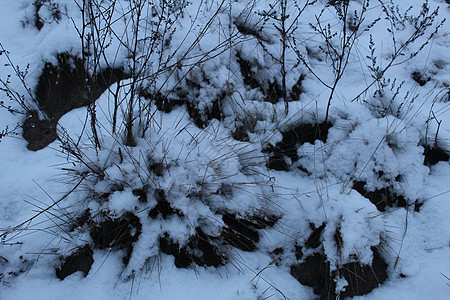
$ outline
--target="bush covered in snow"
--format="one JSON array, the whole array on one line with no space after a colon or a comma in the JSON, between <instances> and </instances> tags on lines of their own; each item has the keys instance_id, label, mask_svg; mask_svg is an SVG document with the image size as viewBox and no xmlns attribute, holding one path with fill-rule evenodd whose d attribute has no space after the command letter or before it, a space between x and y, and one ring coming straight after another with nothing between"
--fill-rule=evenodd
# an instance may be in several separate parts
<instances>
[{"instance_id":1,"label":"bush covered in snow","mask_svg":"<svg viewBox=\"0 0 450 300\"><path fill-rule=\"evenodd\" d=\"M448 35L445 18L450 8L444 2L435 0L412 5L407 1L286 1L279 1L89 0L22 0L1 2L0 22L5 30L0 36L1 82L0 164L5 180L1 183L0 254L0 282L4 287L2 298L29 297L37 285L51 282L34 296L45 299L51 291L61 297L77 299L100 299L144 298L151 292L158 298L247 298L331 299L364 295L369 298L424 299L423 295L437 299L448 293L446 278L450 265L441 261L449 253L448 188L449 153L448 98ZM409 289L419 284L421 292Z\"/></svg>"}]
</instances>

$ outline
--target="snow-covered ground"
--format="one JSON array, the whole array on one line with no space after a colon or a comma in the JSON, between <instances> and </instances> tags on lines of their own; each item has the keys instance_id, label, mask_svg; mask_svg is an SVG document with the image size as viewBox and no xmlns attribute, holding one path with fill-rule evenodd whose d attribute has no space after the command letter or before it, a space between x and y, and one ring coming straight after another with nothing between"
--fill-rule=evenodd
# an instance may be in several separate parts
<instances>
[{"instance_id":1,"label":"snow-covered ground","mask_svg":"<svg viewBox=\"0 0 450 300\"><path fill-rule=\"evenodd\" d=\"M0 0L0 175L0 299L310 299L354 296L363 299L450 299L450 124L449 96L450 44L448 21L450 6L444 1L348 1L285 1L257 0L253 1L25 0ZM62 102L86 96L80 82L106 70L120 70L126 75L105 85L101 78L87 85L93 94L99 85L102 94L95 102L95 132L91 122L94 105L69 109L57 118L44 103L58 90ZM39 151L28 151L22 128L32 110L40 109L39 118L47 118L57 127L58 139ZM63 62L72 70L84 65L83 72L64 77ZM38 91L44 85L46 100ZM67 82L75 88L60 89ZM94 131L101 145L96 147Z\"/></svg>"}]
</instances>

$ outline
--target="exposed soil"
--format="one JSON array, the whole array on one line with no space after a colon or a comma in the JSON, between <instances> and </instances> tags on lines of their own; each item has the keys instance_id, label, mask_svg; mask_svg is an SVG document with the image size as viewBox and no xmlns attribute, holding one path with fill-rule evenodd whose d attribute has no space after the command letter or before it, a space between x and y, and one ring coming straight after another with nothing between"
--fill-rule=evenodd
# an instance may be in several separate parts
<instances>
[{"instance_id":1,"label":"exposed soil","mask_svg":"<svg viewBox=\"0 0 450 300\"><path fill-rule=\"evenodd\" d=\"M250 140L249 136L248 135L247 130L243 127L245 126L239 126L233 131L231 136L236 140L238 141L245 142L249 142Z\"/></svg>"},{"instance_id":2,"label":"exposed soil","mask_svg":"<svg viewBox=\"0 0 450 300\"><path fill-rule=\"evenodd\" d=\"M264 101L274 104L279 102L280 100L284 98L288 101L298 101L303 90L302 83L305 77L302 73L299 78L290 91L286 91L286 96L283 92L282 86L276 79L262 82L258 80L258 76L256 72L260 67L257 63L244 59L238 51L236 54L237 61L239 65L244 84L251 89L257 89L263 93L264 97ZM251 34L258 34L241 26L241 30L246 33Z\"/></svg>"},{"instance_id":3,"label":"exposed soil","mask_svg":"<svg viewBox=\"0 0 450 300\"><path fill-rule=\"evenodd\" d=\"M424 164L427 166L431 166L436 164L441 161L449 161L450 157L448 153L444 150L438 147L432 147L428 145L424 145Z\"/></svg>"},{"instance_id":4,"label":"exposed soil","mask_svg":"<svg viewBox=\"0 0 450 300\"><path fill-rule=\"evenodd\" d=\"M56 122L65 114L73 109L89 105L99 98L104 91L112 84L119 81L130 77L130 75L125 73L123 69L117 68L106 69L102 70L94 76L90 76L84 67L82 60L67 53L61 53L57 55L58 65L55 66L50 63L46 63L39 80L36 90L36 99L39 104L41 110L49 117L51 122Z\"/></svg>"},{"instance_id":5,"label":"exposed soil","mask_svg":"<svg viewBox=\"0 0 450 300\"><path fill-rule=\"evenodd\" d=\"M264 213L260 213L250 216L248 216L245 218L249 225L252 226L257 229L261 229L270 228L274 226L276 224L280 217L272 214Z\"/></svg>"},{"instance_id":6,"label":"exposed soil","mask_svg":"<svg viewBox=\"0 0 450 300\"><path fill-rule=\"evenodd\" d=\"M414 204L414 211L416 212L420 212L420 210L424 203L417 200L416 200Z\"/></svg>"},{"instance_id":7,"label":"exposed soil","mask_svg":"<svg viewBox=\"0 0 450 300\"><path fill-rule=\"evenodd\" d=\"M297 260L301 260L303 257L303 247L300 245L296 243L294 247L294 253Z\"/></svg>"},{"instance_id":8,"label":"exposed soil","mask_svg":"<svg viewBox=\"0 0 450 300\"><path fill-rule=\"evenodd\" d=\"M193 262L193 258L191 253L184 247L180 247L180 245L172 240L168 234L167 234L159 238L159 247L161 252L174 256L174 263L177 268L186 268L190 266Z\"/></svg>"},{"instance_id":9,"label":"exposed soil","mask_svg":"<svg viewBox=\"0 0 450 300\"><path fill-rule=\"evenodd\" d=\"M262 27L260 26L251 26L253 25L247 23L243 20L238 19L233 22L239 32L245 35L249 35L253 36L259 40L261 41L270 42L270 41L265 35L262 31Z\"/></svg>"},{"instance_id":10,"label":"exposed soil","mask_svg":"<svg viewBox=\"0 0 450 300\"><path fill-rule=\"evenodd\" d=\"M107 191L101 194L94 194L95 199L101 203L108 201L110 196L115 192L118 191L122 192L123 190L124 192L124 187L123 183L114 183L108 187Z\"/></svg>"},{"instance_id":11,"label":"exposed soil","mask_svg":"<svg viewBox=\"0 0 450 300\"><path fill-rule=\"evenodd\" d=\"M149 170L155 174L155 175L160 177L163 176L164 172L164 164L161 162L151 162L148 167Z\"/></svg>"},{"instance_id":12,"label":"exposed soil","mask_svg":"<svg viewBox=\"0 0 450 300\"><path fill-rule=\"evenodd\" d=\"M28 141L27 148L32 151L37 151L44 148L56 140L58 136L56 130L56 126L48 120L40 120L39 116L37 111L31 111L29 117L25 121L22 127L23 129L23 135L24 139Z\"/></svg>"},{"instance_id":13,"label":"exposed soil","mask_svg":"<svg viewBox=\"0 0 450 300\"><path fill-rule=\"evenodd\" d=\"M314 288L314 293L321 296L321 299L336 299L335 288L335 284L331 275L330 274L330 264L326 260L326 256L319 253L313 255L306 258L302 263L295 265L291 266L291 275L298 280L301 284L309 286Z\"/></svg>"},{"instance_id":14,"label":"exposed soil","mask_svg":"<svg viewBox=\"0 0 450 300\"><path fill-rule=\"evenodd\" d=\"M108 217L102 222L93 224L90 230L90 234L96 249L104 249L113 248L120 249L125 251L125 255L123 258L123 263L128 264L130 258L133 250L133 243L137 241L142 231L142 226L139 218L129 211L119 218L115 219Z\"/></svg>"},{"instance_id":15,"label":"exposed soil","mask_svg":"<svg viewBox=\"0 0 450 300\"><path fill-rule=\"evenodd\" d=\"M262 151L264 153L270 154L269 155L266 165L267 168L279 171L288 171L289 167L286 161L286 158L284 154L282 149L276 146L271 145L267 145Z\"/></svg>"},{"instance_id":16,"label":"exposed soil","mask_svg":"<svg viewBox=\"0 0 450 300\"><path fill-rule=\"evenodd\" d=\"M222 230L220 236L209 236L199 227L196 228L196 233L190 237L186 245L182 246L171 238L169 233L166 233L158 239L161 252L174 256L175 260L175 266L179 268L184 268L188 267L194 263L200 266L216 266L224 265L227 261L227 256L222 245L230 245L245 251L251 251L256 249L256 244L259 240L259 235L258 230L274 225L279 218L269 215L265 216L257 215L244 218L237 218L236 215L225 213L222 218L226 226Z\"/></svg>"},{"instance_id":17,"label":"exposed soil","mask_svg":"<svg viewBox=\"0 0 450 300\"><path fill-rule=\"evenodd\" d=\"M268 82L268 88L265 92L266 96L265 95L264 101L274 104L278 103L283 97L283 92L281 87L277 80L272 81Z\"/></svg>"},{"instance_id":18,"label":"exposed soil","mask_svg":"<svg viewBox=\"0 0 450 300\"><path fill-rule=\"evenodd\" d=\"M258 230L274 226L278 219L277 217L268 215L266 216L248 216L244 218L239 218L234 214L227 213L222 216L222 219L226 226L223 229L221 237L224 242L230 245L245 251L252 251L256 249L256 243L258 243L260 238L259 235Z\"/></svg>"},{"instance_id":19,"label":"exposed soil","mask_svg":"<svg viewBox=\"0 0 450 300\"><path fill-rule=\"evenodd\" d=\"M159 243L161 252L174 256L175 260L175 266L179 268L184 268L188 267L193 263L194 263L200 266L212 266L217 267L226 263L227 259L224 253L220 251L217 245L217 238L211 237L204 233L201 228L197 227L195 235L191 236L187 245L181 247L178 243L174 242L167 233L159 239Z\"/></svg>"},{"instance_id":20,"label":"exposed soil","mask_svg":"<svg viewBox=\"0 0 450 300\"><path fill-rule=\"evenodd\" d=\"M158 110L163 112L168 113L172 112L175 107L183 105L187 102L184 100L186 99L169 97L159 92L152 94L144 90L142 90L139 95L149 100L155 104ZM179 94L178 95L182 94L181 89L182 88L179 88L175 90L175 94Z\"/></svg>"},{"instance_id":21,"label":"exposed soil","mask_svg":"<svg viewBox=\"0 0 450 300\"><path fill-rule=\"evenodd\" d=\"M218 240L207 235L198 227L196 230L196 234L189 240L188 246L192 249L199 249L203 255L199 256L197 254L194 258L195 263L199 265L213 266L217 267L226 263L226 258L224 254L219 249L214 240Z\"/></svg>"},{"instance_id":22,"label":"exposed soil","mask_svg":"<svg viewBox=\"0 0 450 300\"><path fill-rule=\"evenodd\" d=\"M149 211L148 216L154 219L158 217L158 215L162 216L163 220L172 215L175 215L182 216L182 213L172 207L168 201L166 197L166 195L165 191L161 189L157 189L154 193L154 196L157 202L156 206L154 207Z\"/></svg>"},{"instance_id":23,"label":"exposed soil","mask_svg":"<svg viewBox=\"0 0 450 300\"><path fill-rule=\"evenodd\" d=\"M209 123L209 121L213 119L222 120L223 116L222 109L222 102L227 93L223 92L218 94L216 99L213 102L211 107L207 107L201 112L198 107L191 102L187 102L187 110L190 117L195 125L203 130Z\"/></svg>"},{"instance_id":24,"label":"exposed soil","mask_svg":"<svg viewBox=\"0 0 450 300\"><path fill-rule=\"evenodd\" d=\"M153 102L156 106L158 110L166 113L170 113L175 108L179 106L185 105L188 113L194 124L198 127L203 129L208 125L210 120L215 119L221 120L223 118L222 107L222 102L227 95L227 91L222 91L217 94L215 99L210 106L200 110L195 100L198 97L201 86L197 83L190 80L185 80L186 88L177 88L171 93L170 97L159 92L153 94L144 90L140 92L140 96L141 96ZM207 77L203 79L207 81Z\"/></svg>"},{"instance_id":25,"label":"exposed soil","mask_svg":"<svg viewBox=\"0 0 450 300\"><path fill-rule=\"evenodd\" d=\"M61 12L59 8L59 4L55 3L51 0L36 0L32 3L35 9L34 22L34 26L39 30L41 30L45 24L45 20L41 18L41 12L45 15L51 14L51 21L56 22L60 21L61 19ZM45 9L49 11L47 12L42 12L41 9ZM44 2L45 6L43 7Z\"/></svg>"},{"instance_id":26,"label":"exposed soil","mask_svg":"<svg viewBox=\"0 0 450 300\"><path fill-rule=\"evenodd\" d=\"M229 214L225 214L222 218L224 222L227 226L223 228L221 236L224 242L235 247L245 251L253 251L257 248L255 244L259 242L260 237L255 227L254 227L245 220L241 219L237 219L236 216Z\"/></svg>"},{"instance_id":27,"label":"exposed soil","mask_svg":"<svg viewBox=\"0 0 450 300\"><path fill-rule=\"evenodd\" d=\"M67 53L61 53L57 55L58 65L55 66L50 63L46 63L38 82L35 93L37 103L41 111L44 112L48 119L40 120L37 113L33 113L24 123L23 128L23 136L29 142L28 149L35 151L42 149L52 142L57 138L56 131L56 127L59 119L65 114L73 109L93 104L109 86L116 82L131 76L119 68L110 68L102 70L93 77L85 70L82 60Z\"/></svg>"},{"instance_id":28,"label":"exposed soil","mask_svg":"<svg viewBox=\"0 0 450 300\"><path fill-rule=\"evenodd\" d=\"M431 80L431 78L422 73L418 71L414 71L411 75L411 78L421 86L424 86L427 82Z\"/></svg>"},{"instance_id":29,"label":"exposed soil","mask_svg":"<svg viewBox=\"0 0 450 300\"><path fill-rule=\"evenodd\" d=\"M219 237L214 237L206 235L200 227L196 227L196 234L190 237L188 242L185 246L181 246L170 238L169 234L167 233L159 239L160 250L164 253L174 255L176 268L185 268L194 263L201 266L212 266L216 267L225 264L227 260L225 253L220 248L220 244L227 244L245 251L252 251L256 249L256 244L259 240L259 234L257 230L265 228L269 226L273 226L278 218L271 216L261 217L263 216L254 216L243 219L238 219L236 215L228 214L224 214L222 218L226 225Z\"/></svg>"},{"instance_id":30,"label":"exposed soil","mask_svg":"<svg viewBox=\"0 0 450 300\"><path fill-rule=\"evenodd\" d=\"M75 218L73 223L72 223L70 228L69 231L72 231L76 229L74 228L81 227L82 227L90 222L91 218L91 212L89 208L88 208Z\"/></svg>"},{"instance_id":31,"label":"exposed soil","mask_svg":"<svg viewBox=\"0 0 450 300\"><path fill-rule=\"evenodd\" d=\"M148 201L147 197L148 193L148 185L145 185L141 188L132 190L133 195L137 197L138 197L138 201L141 203L147 203Z\"/></svg>"},{"instance_id":32,"label":"exposed soil","mask_svg":"<svg viewBox=\"0 0 450 300\"><path fill-rule=\"evenodd\" d=\"M290 168L286 162L286 157L288 157L294 162L299 159L297 152L298 147L305 143L309 143L314 144L315 140L320 140L326 142L328 134L328 130L332 127L332 123L322 123L318 124L301 124L288 131L282 133L283 137L282 141L276 144L276 146L269 146L262 150L266 153L270 153L269 159L267 165L268 168L281 171L284 170L286 171Z\"/></svg>"},{"instance_id":33,"label":"exposed soil","mask_svg":"<svg viewBox=\"0 0 450 300\"><path fill-rule=\"evenodd\" d=\"M338 227L337 225L335 232L333 236L334 241L336 245L338 253L341 254L344 244L343 238L342 237L340 224Z\"/></svg>"},{"instance_id":34,"label":"exposed soil","mask_svg":"<svg viewBox=\"0 0 450 300\"><path fill-rule=\"evenodd\" d=\"M321 244L320 238L322 233L325 228L326 224L324 223L319 227L315 228L314 224L310 223L310 225L313 230L307 241L305 242L305 246L309 248L316 248L320 246Z\"/></svg>"},{"instance_id":35,"label":"exposed soil","mask_svg":"<svg viewBox=\"0 0 450 300\"><path fill-rule=\"evenodd\" d=\"M372 264L364 266L357 262L355 262L343 265L339 270L339 275L344 277L347 280L348 284L345 291L341 293L341 297L352 297L358 295L364 295L370 293L373 289L377 287L387 279L387 275L386 271L388 266L384 259L379 255L377 251L374 251Z\"/></svg>"},{"instance_id":36,"label":"exposed soil","mask_svg":"<svg viewBox=\"0 0 450 300\"><path fill-rule=\"evenodd\" d=\"M93 252L91 248L87 245L81 248L80 248L75 252L69 256L62 259L62 265L56 269L56 277L62 280L78 271L82 271L85 277L88 274L94 261L93 256Z\"/></svg>"},{"instance_id":37,"label":"exposed soil","mask_svg":"<svg viewBox=\"0 0 450 300\"><path fill-rule=\"evenodd\" d=\"M240 53L238 51L236 54L237 61L239 65L244 84L248 86L252 89L256 88L262 91L263 91L261 84L255 79L255 72L253 71L253 67L250 61L243 59Z\"/></svg>"},{"instance_id":38,"label":"exposed soil","mask_svg":"<svg viewBox=\"0 0 450 300\"><path fill-rule=\"evenodd\" d=\"M320 295L320 299L337 299L335 278L341 276L345 278L348 284L340 294L341 299L345 297L350 297L367 294L387 279L387 275L386 270L388 266L375 248L372 248L373 254L373 260L371 265L362 265L357 262L345 264L335 271L330 272L330 264L327 260L326 256L320 253L316 253L306 258L302 263L291 266L291 274L302 284L313 287L315 294Z\"/></svg>"},{"instance_id":39,"label":"exposed soil","mask_svg":"<svg viewBox=\"0 0 450 300\"><path fill-rule=\"evenodd\" d=\"M292 88L290 93L289 94L290 101L299 101L300 99L300 94L304 92L304 89L302 83L305 78L305 74L301 74L299 78Z\"/></svg>"},{"instance_id":40,"label":"exposed soil","mask_svg":"<svg viewBox=\"0 0 450 300\"><path fill-rule=\"evenodd\" d=\"M358 181L354 183L352 188L358 192L366 198L376 206L379 211L386 211L386 207L405 207L408 205L406 200L404 197L393 192L391 187L386 187L382 189L378 189L373 191L366 191L365 187L366 183L362 181Z\"/></svg>"}]
</instances>

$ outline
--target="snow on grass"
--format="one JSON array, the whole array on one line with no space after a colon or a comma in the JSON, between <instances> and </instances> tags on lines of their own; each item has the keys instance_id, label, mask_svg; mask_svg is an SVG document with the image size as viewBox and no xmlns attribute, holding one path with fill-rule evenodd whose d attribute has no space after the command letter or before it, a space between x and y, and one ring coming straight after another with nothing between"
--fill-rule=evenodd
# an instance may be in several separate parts
<instances>
[{"instance_id":1,"label":"snow on grass","mask_svg":"<svg viewBox=\"0 0 450 300\"><path fill-rule=\"evenodd\" d=\"M85 107L72 110L57 122L60 139L38 152L27 151L20 127L28 112L2 92L0 101L23 114L0 108L0 130L16 128L16 134L0 139L0 232L2 236L0 254L1 299L143 299L149 296L159 299L283 299L314 299L313 288L301 284L293 277L291 268L315 253L324 254L332 272L352 262L371 265L375 247L387 264L388 280L360 299L444 299L448 295L450 223L449 218L449 161L427 166L424 162L424 144L449 152L448 95L449 42L446 22L417 55L413 55L428 38L433 29L407 46L375 85L369 46L372 37L377 66L382 69L391 63L396 50L414 34L414 19L406 16L418 16L423 6L395 0L397 19L386 20L381 4L390 9L390 1L371 2L361 28L380 18L367 32L362 32L352 47L348 64L334 91L328 119L331 125L324 140L290 142L288 135L301 125L323 123L335 75L330 65L335 54L318 47L341 47L342 29L334 8L319 1L306 9L292 25L288 50L282 58L280 6L267 1L210 2L185 4L174 2L169 6L144 4L142 18L149 21L135 33L133 25L137 17L127 1L112 1L113 6L98 7L111 13L113 35L107 35L104 53L88 69L122 66L135 77L110 86L96 102L97 131L102 147L94 146L89 114ZM35 0L0 1L0 43L9 52L0 54L0 78L14 91L23 96L29 110L38 108L32 97L45 62L56 64L56 53L68 52L78 57L83 54L79 34L83 24L78 1L61 0L45 2L39 13L44 25L39 31L35 25ZM226 259L220 267L199 266L190 260L187 268L177 268L176 252L167 255L160 242L164 237L194 257L204 256L199 229ZM54 275L64 259L84 245L92 246L94 263L85 278L79 271L61 280ZM130 223L106 245L99 246L91 230L105 222L118 222L128 213L139 220L139 226ZM243 251L225 236L228 229L239 237L242 224L257 240L243 239L257 250ZM280 96L282 59L287 63L288 114ZM135 147L125 145L128 112L133 112ZM448 4L431 0L428 13L441 6L434 24L448 16ZM328 41L310 26L318 21L336 34ZM342 276L333 277L337 291L344 291L350 283ZM9 63L8 58L25 73L26 90ZM281 159L286 170L270 169L270 159ZM379 190L396 199L374 203ZM288 0L289 25L299 10ZM363 1L350 1L351 12L363 10ZM55 20L50 4L57 3L62 15ZM264 226L246 224L262 214ZM158 16L165 15L166 28L157 26ZM88 210L90 217L84 223L76 219ZM247 137L234 138L239 128ZM130 110L131 94L138 100ZM117 108L116 127L111 126ZM96 35L96 46L103 41ZM104 19L99 25L109 28ZM133 49L136 35L140 41ZM386 27L395 34L395 42Z\"/></svg>"}]
</instances>

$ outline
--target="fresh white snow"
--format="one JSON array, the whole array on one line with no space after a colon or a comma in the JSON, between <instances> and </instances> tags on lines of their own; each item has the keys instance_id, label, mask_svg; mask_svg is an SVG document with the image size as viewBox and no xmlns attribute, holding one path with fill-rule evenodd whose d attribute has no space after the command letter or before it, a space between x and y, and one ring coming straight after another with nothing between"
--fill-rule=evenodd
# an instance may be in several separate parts
<instances>
[{"instance_id":1,"label":"fresh white snow","mask_svg":"<svg viewBox=\"0 0 450 300\"><path fill-rule=\"evenodd\" d=\"M316 299L312 288L301 284L290 273L290 266L297 263L295 244L304 245L313 229L326 224L320 238L321 248L329 260L331 271L356 260L369 265L373 258L372 246L379 246L381 255L388 265L386 281L369 293L354 299L450 299L450 164L445 160L431 166L424 165L424 144L434 145L437 130L437 146L450 153L449 97L450 43L448 22L444 23L418 54L404 63L398 64L420 48L432 31L432 27L403 53L386 72L383 96L374 94L381 84L376 84L356 98L371 82L369 40L372 35L378 64L382 69L390 63L395 50L391 36L386 29L394 28L397 47L409 39L415 27L409 19L400 20L392 27L384 17L379 0L370 2L362 27L378 18L382 19L356 40L344 73L335 90L328 119L332 123L327 140L297 145L297 161L285 156L290 171L278 171L265 167L269 157L263 150L284 140L282 134L300 124L324 121L330 89L324 86L311 71L327 84L334 84L330 60L318 47L325 47L324 40L308 24L316 24L316 15L334 31L339 28L336 12L322 0L306 8L298 19L293 20L306 1L287 1L288 23L298 28L289 36L299 44L290 44L285 57L287 69L286 84L289 92L303 73L301 98L290 102L288 115L282 100L272 105L263 92L275 78L281 84L280 64L273 59L281 57L279 22L273 19L261 23L261 12L280 9L279 2L267 0L239 1L192 1L173 24L171 40L157 41L156 49L167 47L161 54L155 49L147 63L143 58L136 61L149 74L159 73L142 81L144 87L168 94L187 81L191 82L186 96L205 119L221 92L225 93L221 103L222 119L205 120L203 129L196 125L186 105L175 106L171 112L159 111L153 101L143 100L145 111L134 106L136 147L128 147L123 143L133 79L121 80L116 133L112 128L116 83L96 101L97 127L102 145L101 151L94 148L87 108L77 108L64 115L58 122L58 134L79 142L85 164L63 151L59 139L38 152L29 151L20 126L27 117L22 108L0 91L0 102L23 113L12 113L0 106L0 130L16 128L15 133L0 138L0 299ZM56 63L56 54L66 52L79 56L82 49L78 30L82 29L81 0L51 0L39 10L45 25L39 31L33 24L35 9L32 0L0 0L0 43L7 52L0 55L0 76L17 95L23 95L29 108L37 108L31 97L46 62ZM191 265L186 268L175 268L173 256L161 253L157 240L166 233L182 247L199 226L209 236L219 236L223 225L221 212L233 212L242 217L262 212L280 217L274 226L259 230L257 249L249 253L228 245L226 264L218 267ZM93 249L94 264L85 278L80 271L60 281L55 274L63 256L68 256L80 246L94 243L86 225L70 229L69 224L87 208L96 213L95 220L100 221L103 212L117 218L130 211L140 218L142 228L127 265L122 260L126 249ZM122 35L107 36L108 45L99 61L101 69L110 64L130 70L134 61L124 45L133 45L133 14L129 12L131 0L101 1L102 9L114 2L113 31ZM393 193L405 197L406 207L388 207L383 212L351 186L357 181L364 181L368 192L390 186ZM146 216L157 201L151 192L144 204L133 191L147 186L152 190L163 190L176 214L152 219ZM242 76L236 53L253 64L250 70L263 87L251 87ZM181 4L185 1L146 1L143 16L150 18L163 10L162 2ZM430 12L440 6L435 24L450 16L450 7L445 1L429 0ZM403 13L411 5L410 16L418 15L423 1L393 0ZM262 31L265 50L254 36L238 32L239 21ZM234 130L242 125L248 133L248 141L239 141L231 137ZM421 87L410 75L417 70L431 79ZM54 20L46 5L57 3L61 13L61 20ZM16 75L14 69L27 70L26 88ZM157 175L148 168L152 162L163 164L162 174ZM139 38L145 39L155 27L140 27ZM145 41L135 50L145 56L151 41ZM350 1L350 10L362 11L363 1ZM306 56L310 71L298 59L295 48ZM143 134L139 121L149 117L149 126ZM96 178L88 166L101 169L104 175ZM337 290L344 290L347 283L342 276L337 283ZM337 227L342 239L342 248L336 242ZM280 256L271 253L278 247L285 249ZM94 198L108 192L107 201ZM316 251L304 248L304 258ZM414 208L416 200L423 204L417 212ZM161 68L161 62L167 62L167 69Z\"/></svg>"}]
</instances>

